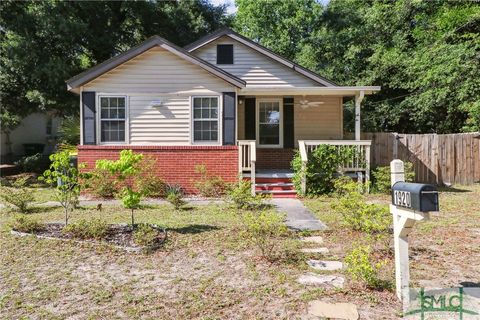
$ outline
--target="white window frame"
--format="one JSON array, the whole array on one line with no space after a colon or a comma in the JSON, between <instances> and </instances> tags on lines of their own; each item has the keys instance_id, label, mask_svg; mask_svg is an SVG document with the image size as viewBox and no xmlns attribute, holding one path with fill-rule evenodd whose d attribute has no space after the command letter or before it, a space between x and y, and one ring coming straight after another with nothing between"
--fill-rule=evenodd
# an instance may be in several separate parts
<instances>
[{"instance_id":1,"label":"white window frame","mask_svg":"<svg viewBox=\"0 0 480 320\"><path fill-rule=\"evenodd\" d=\"M121 94L99 93L96 99L96 125L97 123L96 130L96 137L97 145L125 145L130 143L129 124L129 96L127 95ZM101 120L102 122L101 115L101 98L125 98L125 141L118 141L112 142L114 141L102 142L101 139Z\"/></svg>"},{"instance_id":2,"label":"white window frame","mask_svg":"<svg viewBox=\"0 0 480 320\"><path fill-rule=\"evenodd\" d=\"M223 137L222 132L223 134L223 101L222 96L218 95L196 95L190 97L190 145L222 145ZM217 139L219 141L195 141L194 136L194 124L195 120L194 115L194 98L217 98L218 113L218 120L217 118L218 123L217 128L218 128Z\"/></svg>"},{"instance_id":3,"label":"white window frame","mask_svg":"<svg viewBox=\"0 0 480 320\"><path fill-rule=\"evenodd\" d=\"M256 143L257 147L262 148L283 148L283 100L278 98L270 98L268 99L257 99L256 104ZM262 103L263 102L278 102L279 104L280 117L279 118L279 144L274 145L266 144L260 144L260 116L259 118L260 112L259 113L260 107L260 103Z\"/></svg>"}]
</instances>

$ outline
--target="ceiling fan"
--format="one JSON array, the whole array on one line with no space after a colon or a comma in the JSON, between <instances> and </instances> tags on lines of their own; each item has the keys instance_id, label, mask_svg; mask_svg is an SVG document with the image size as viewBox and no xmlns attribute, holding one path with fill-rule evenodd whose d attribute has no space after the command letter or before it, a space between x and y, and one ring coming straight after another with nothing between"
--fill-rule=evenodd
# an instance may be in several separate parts
<instances>
[{"instance_id":1,"label":"ceiling fan","mask_svg":"<svg viewBox=\"0 0 480 320\"><path fill-rule=\"evenodd\" d=\"M306 109L309 107L316 107L325 103L322 101L310 101L306 99L305 95L303 95L302 99L300 99L297 103L293 104L296 105L300 106L302 109Z\"/></svg>"}]
</instances>

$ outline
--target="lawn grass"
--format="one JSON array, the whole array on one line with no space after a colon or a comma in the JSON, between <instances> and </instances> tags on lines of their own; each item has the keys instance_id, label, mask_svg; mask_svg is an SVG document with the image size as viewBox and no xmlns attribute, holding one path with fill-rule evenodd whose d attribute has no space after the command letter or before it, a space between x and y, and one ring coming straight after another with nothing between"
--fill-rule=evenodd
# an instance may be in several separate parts
<instances>
[{"instance_id":1,"label":"lawn grass","mask_svg":"<svg viewBox=\"0 0 480 320\"><path fill-rule=\"evenodd\" d=\"M303 263L269 263L259 257L257 250L241 236L242 224L239 212L226 205L213 204L176 211L169 205L147 206L136 212L136 221L154 223L167 227L169 240L163 248L151 254L131 254L109 247L28 237L20 238L10 235L7 226L13 214L4 210L0 218L1 228L0 243L0 319L30 318L51 319L79 318L83 319L116 318L194 319L287 318L303 313L307 302L304 298L308 290L294 281L306 267ZM82 218L100 217L110 222L130 222L129 211L117 206L105 206L101 212L92 207L83 207L73 213L72 222ZM62 221L63 213L61 208L50 207L30 214L44 221Z\"/></svg>"}]
</instances>

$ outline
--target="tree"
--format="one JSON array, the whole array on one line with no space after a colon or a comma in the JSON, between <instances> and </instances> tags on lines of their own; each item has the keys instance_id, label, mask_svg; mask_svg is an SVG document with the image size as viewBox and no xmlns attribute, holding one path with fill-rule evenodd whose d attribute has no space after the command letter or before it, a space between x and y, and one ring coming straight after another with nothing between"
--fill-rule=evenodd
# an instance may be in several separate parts
<instances>
[{"instance_id":1,"label":"tree","mask_svg":"<svg viewBox=\"0 0 480 320\"><path fill-rule=\"evenodd\" d=\"M121 198L123 206L128 209L131 209L131 220L132 228L135 228L134 217L134 210L138 208L142 196L141 192L135 191L133 189L134 182L133 184L132 178L139 173L139 164L143 158L143 154L136 154L131 150L121 150L119 160L97 160L96 164L96 168L106 170L115 175L116 175L119 180L126 183L126 184L121 193Z\"/></svg>"},{"instance_id":2,"label":"tree","mask_svg":"<svg viewBox=\"0 0 480 320\"><path fill-rule=\"evenodd\" d=\"M19 116L14 114L9 111L2 108L0 111L0 129L5 135L6 155L7 161L11 161L12 154L12 146L11 148L12 143L10 139L10 135L13 130L20 124L21 120Z\"/></svg>"},{"instance_id":3,"label":"tree","mask_svg":"<svg viewBox=\"0 0 480 320\"><path fill-rule=\"evenodd\" d=\"M56 198L60 203L64 209L65 225L68 225L70 215L78 201L78 197L80 193L80 186L78 182L79 172L76 166L71 161L70 155L68 151L62 151L51 155L50 158L52 162L50 168L43 173L43 176L39 177L39 180L42 180L56 188Z\"/></svg>"}]
</instances>

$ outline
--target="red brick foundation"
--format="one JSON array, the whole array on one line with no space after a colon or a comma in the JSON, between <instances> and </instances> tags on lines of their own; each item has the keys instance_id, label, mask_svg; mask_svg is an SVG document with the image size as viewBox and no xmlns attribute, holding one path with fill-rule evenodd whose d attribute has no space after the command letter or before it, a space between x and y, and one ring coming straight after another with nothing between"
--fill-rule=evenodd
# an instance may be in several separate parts
<instances>
[{"instance_id":1,"label":"red brick foundation","mask_svg":"<svg viewBox=\"0 0 480 320\"><path fill-rule=\"evenodd\" d=\"M226 182L235 182L238 178L238 147L234 146L89 146L86 145L82 146L78 146L78 164L86 163L86 171L94 169L96 160L101 159L107 159L114 160L118 159L120 150L129 149L137 153L141 153L156 159L155 173L167 183L172 184L177 184L183 187L187 194L194 194L198 191L194 188L194 181L199 178L199 174L195 173L195 166L201 164L205 165L209 175L214 175L219 176Z\"/></svg>"},{"instance_id":2,"label":"red brick foundation","mask_svg":"<svg viewBox=\"0 0 480 320\"><path fill-rule=\"evenodd\" d=\"M291 165L290 164L293 158L295 153L295 149L288 149L266 148L256 148L256 169L290 169Z\"/></svg>"}]
</instances>

